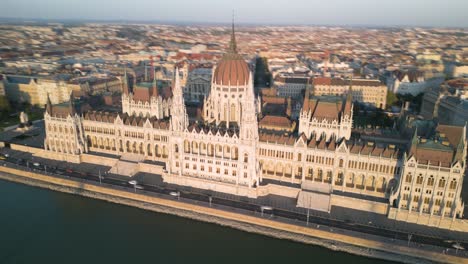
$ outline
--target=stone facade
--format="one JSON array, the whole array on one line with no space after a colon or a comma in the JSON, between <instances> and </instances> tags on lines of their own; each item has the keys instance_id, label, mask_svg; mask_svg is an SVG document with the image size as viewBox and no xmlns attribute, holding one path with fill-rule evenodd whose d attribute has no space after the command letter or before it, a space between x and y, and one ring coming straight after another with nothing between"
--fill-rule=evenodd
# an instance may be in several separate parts
<instances>
[{"instance_id":1,"label":"stone facade","mask_svg":"<svg viewBox=\"0 0 468 264\"><path fill-rule=\"evenodd\" d=\"M341 200L337 196L350 195L357 204L352 208L365 208L371 210L375 203L376 213L382 213L387 206L398 211L454 219L462 215L461 189L466 156L466 128L440 126L435 138L429 143L415 137L408 147L353 139L351 133L353 118L351 93L346 98L334 97L311 97L307 88L300 117L298 133L279 133L275 131L259 129L259 113L258 100L254 94L252 72L236 50L235 38L233 33L229 50L213 71L211 82L211 91L204 103L204 122L189 122L178 69L176 69L171 95L163 99L158 93L157 87L130 91L127 84L123 88L123 113L115 113L88 111L78 116L72 101L66 105L52 106L49 99L45 115L46 134L45 150L52 155L83 155L88 152L133 156L138 160L159 161L164 163L163 180L168 182L251 197L256 197L265 191L264 182L274 182L285 195L298 199L297 206L326 211ZM320 204L311 202L312 197L319 197Z\"/></svg>"},{"instance_id":2,"label":"stone facade","mask_svg":"<svg viewBox=\"0 0 468 264\"><path fill-rule=\"evenodd\" d=\"M354 80L337 78L319 77L314 79L313 83L314 91L314 95L318 96L325 95L341 95L345 96L346 94L351 93L353 101L367 103L380 108L385 109L386 105L387 87L378 80L368 79L352 79Z\"/></svg>"},{"instance_id":3,"label":"stone facade","mask_svg":"<svg viewBox=\"0 0 468 264\"><path fill-rule=\"evenodd\" d=\"M211 85L212 69L208 68L196 68L189 72L187 82L184 91L184 99L188 102L194 102L199 103L203 102L208 95L209 94Z\"/></svg>"},{"instance_id":4,"label":"stone facade","mask_svg":"<svg viewBox=\"0 0 468 264\"><path fill-rule=\"evenodd\" d=\"M42 107L47 103L47 98L49 97L52 103L57 104L68 101L69 98L72 91L80 91L81 89L80 84L74 84L61 80L29 77L27 76L5 76L4 81L3 79L6 95L10 101L21 102L27 102L33 105L38 105Z\"/></svg>"}]
</instances>

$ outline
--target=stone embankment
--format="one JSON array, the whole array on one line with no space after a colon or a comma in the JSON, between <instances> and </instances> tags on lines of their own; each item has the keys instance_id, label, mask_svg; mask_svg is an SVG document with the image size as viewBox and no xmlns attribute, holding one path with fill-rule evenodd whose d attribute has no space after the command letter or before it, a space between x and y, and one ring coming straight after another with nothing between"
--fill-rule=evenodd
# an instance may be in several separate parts
<instances>
[{"instance_id":1,"label":"stone embankment","mask_svg":"<svg viewBox=\"0 0 468 264\"><path fill-rule=\"evenodd\" d=\"M103 185L87 183L70 179L61 178L5 167L0 167L0 179L21 183L62 192L84 196L158 212L171 214L196 220L218 224L253 233L310 244L322 246L333 250L337 250L359 255L407 263L468 263L466 258L447 255L436 252L396 245L392 243L341 234L307 227L235 212L178 201L120 190Z\"/></svg>"}]
</instances>

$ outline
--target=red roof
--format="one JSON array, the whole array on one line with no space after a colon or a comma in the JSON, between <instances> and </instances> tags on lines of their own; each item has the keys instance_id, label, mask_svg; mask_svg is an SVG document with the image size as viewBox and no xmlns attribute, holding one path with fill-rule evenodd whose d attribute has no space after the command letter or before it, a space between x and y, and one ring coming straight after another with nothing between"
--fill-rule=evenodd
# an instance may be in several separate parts
<instances>
[{"instance_id":1,"label":"red roof","mask_svg":"<svg viewBox=\"0 0 468 264\"><path fill-rule=\"evenodd\" d=\"M250 70L247 64L239 55L234 58L223 58L217 66L214 75L214 82L219 85L223 84L224 85L247 85L249 78Z\"/></svg>"}]
</instances>

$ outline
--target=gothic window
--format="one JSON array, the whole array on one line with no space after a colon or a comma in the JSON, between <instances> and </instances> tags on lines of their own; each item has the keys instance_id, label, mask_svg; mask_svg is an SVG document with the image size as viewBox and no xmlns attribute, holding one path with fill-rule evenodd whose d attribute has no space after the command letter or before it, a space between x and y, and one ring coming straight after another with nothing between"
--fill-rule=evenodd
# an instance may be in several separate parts
<instances>
[{"instance_id":1,"label":"gothic window","mask_svg":"<svg viewBox=\"0 0 468 264\"><path fill-rule=\"evenodd\" d=\"M434 184L434 177L431 175L428 180L427 185L429 186L433 186Z\"/></svg>"},{"instance_id":2,"label":"gothic window","mask_svg":"<svg viewBox=\"0 0 468 264\"><path fill-rule=\"evenodd\" d=\"M406 176L406 181L405 179L406 183L411 183L412 181L412 177L411 173L408 173Z\"/></svg>"},{"instance_id":3,"label":"gothic window","mask_svg":"<svg viewBox=\"0 0 468 264\"><path fill-rule=\"evenodd\" d=\"M444 178L441 178L439 181L439 185L438 186L439 188L443 188L444 187L446 182Z\"/></svg>"},{"instance_id":4,"label":"gothic window","mask_svg":"<svg viewBox=\"0 0 468 264\"><path fill-rule=\"evenodd\" d=\"M186 141L185 139L184 144L184 149L185 153L189 153L190 151L190 144L187 139Z\"/></svg>"},{"instance_id":5,"label":"gothic window","mask_svg":"<svg viewBox=\"0 0 468 264\"><path fill-rule=\"evenodd\" d=\"M447 207L449 208L452 207L452 201L447 201L446 206Z\"/></svg>"},{"instance_id":6,"label":"gothic window","mask_svg":"<svg viewBox=\"0 0 468 264\"><path fill-rule=\"evenodd\" d=\"M341 167L342 168L344 163L343 159L340 159L339 162L339 167Z\"/></svg>"},{"instance_id":7,"label":"gothic window","mask_svg":"<svg viewBox=\"0 0 468 264\"><path fill-rule=\"evenodd\" d=\"M417 178L417 182L415 183L419 184L422 184L423 182L423 178L422 174L419 174Z\"/></svg>"},{"instance_id":8,"label":"gothic window","mask_svg":"<svg viewBox=\"0 0 468 264\"><path fill-rule=\"evenodd\" d=\"M455 190L456 189L457 183L455 179L453 179L450 183L449 187L451 190Z\"/></svg>"},{"instance_id":9,"label":"gothic window","mask_svg":"<svg viewBox=\"0 0 468 264\"><path fill-rule=\"evenodd\" d=\"M430 198L429 197L425 197L424 200L424 204L429 204Z\"/></svg>"},{"instance_id":10,"label":"gothic window","mask_svg":"<svg viewBox=\"0 0 468 264\"><path fill-rule=\"evenodd\" d=\"M231 105L230 114L230 121L236 120L236 109L234 104Z\"/></svg>"}]
</instances>

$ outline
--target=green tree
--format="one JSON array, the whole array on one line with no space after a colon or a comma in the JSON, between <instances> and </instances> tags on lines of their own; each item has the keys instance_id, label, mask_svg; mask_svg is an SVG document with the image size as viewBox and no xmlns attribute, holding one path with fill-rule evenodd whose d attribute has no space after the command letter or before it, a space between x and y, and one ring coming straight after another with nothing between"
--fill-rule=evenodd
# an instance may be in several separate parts
<instances>
[{"instance_id":1,"label":"green tree","mask_svg":"<svg viewBox=\"0 0 468 264\"><path fill-rule=\"evenodd\" d=\"M396 97L395 93L388 91L386 100L386 104L387 106L391 106L396 105L398 101L399 101L397 95Z\"/></svg>"},{"instance_id":2,"label":"green tree","mask_svg":"<svg viewBox=\"0 0 468 264\"><path fill-rule=\"evenodd\" d=\"M9 102L6 97L7 96L0 96L0 111L5 112L9 112L11 111L11 107Z\"/></svg>"}]
</instances>

